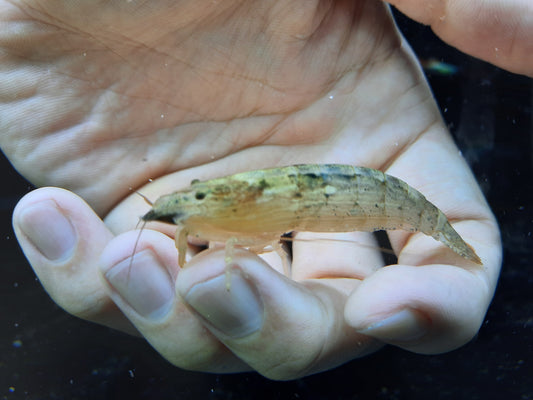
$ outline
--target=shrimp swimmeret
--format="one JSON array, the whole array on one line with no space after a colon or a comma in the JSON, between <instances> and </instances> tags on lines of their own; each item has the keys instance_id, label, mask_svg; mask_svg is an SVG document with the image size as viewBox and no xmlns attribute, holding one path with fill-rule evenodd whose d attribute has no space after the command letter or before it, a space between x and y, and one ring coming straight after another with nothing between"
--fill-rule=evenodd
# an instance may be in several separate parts
<instances>
[{"instance_id":1,"label":"shrimp swimmeret","mask_svg":"<svg viewBox=\"0 0 533 400\"><path fill-rule=\"evenodd\" d=\"M161 197L154 203L152 209L141 218L145 221L162 221L178 225L179 232L176 236L176 246L179 252L179 265L184 266L188 235L208 241L226 242L226 262L230 263L234 245L247 247L259 252L270 246L276 248L282 235L291 231L325 232L375 231L399 229L426 234L443 243L460 256L477 264L483 264L476 253L453 228L444 214L418 191L399 179L370 168L331 164L306 164L244 172L225 177L202 181L194 180L189 188Z\"/></svg>"}]
</instances>

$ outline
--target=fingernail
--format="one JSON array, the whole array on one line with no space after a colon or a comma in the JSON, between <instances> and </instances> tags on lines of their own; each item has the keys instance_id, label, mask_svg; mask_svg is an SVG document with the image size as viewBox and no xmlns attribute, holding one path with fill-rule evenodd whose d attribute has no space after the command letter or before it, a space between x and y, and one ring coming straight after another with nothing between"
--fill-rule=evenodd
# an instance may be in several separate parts
<instances>
[{"instance_id":1,"label":"fingernail","mask_svg":"<svg viewBox=\"0 0 533 400\"><path fill-rule=\"evenodd\" d=\"M418 339L425 335L428 330L428 321L425 319L418 313L410 309L404 309L380 321L371 324L365 328L358 330L359 333L375 337L381 340L388 341L410 341Z\"/></svg>"},{"instance_id":2,"label":"fingernail","mask_svg":"<svg viewBox=\"0 0 533 400\"><path fill-rule=\"evenodd\" d=\"M227 289L225 275L219 276L208 281L197 284L191 288L185 297L185 301L216 328L225 334L233 338L241 338L259 330L263 322L263 306L254 289L237 271L232 271L230 278L230 285Z\"/></svg>"},{"instance_id":3,"label":"fingernail","mask_svg":"<svg viewBox=\"0 0 533 400\"><path fill-rule=\"evenodd\" d=\"M59 261L67 259L72 255L77 241L77 235L75 230L68 218L61 212L57 204L52 200L46 200L41 202L30 205L20 213L17 221L21 230L30 242L41 252L43 256L52 261Z\"/></svg>"},{"instance_id":4,"label":"fingernail","mask_svg":"<svg viewBox=\"0 0 533 400\"><path fill-rule=\"evenodd\" d=\"M157 319L164 317L169 311L172 305L174 296L174 283L171 276L168 271L155 254L150 250L144 250L135 254L131 264L131 257L124 260L114 266L104 274L105 278L111 286L131 308L144 318Z\"/></svg>"}]
</instances>

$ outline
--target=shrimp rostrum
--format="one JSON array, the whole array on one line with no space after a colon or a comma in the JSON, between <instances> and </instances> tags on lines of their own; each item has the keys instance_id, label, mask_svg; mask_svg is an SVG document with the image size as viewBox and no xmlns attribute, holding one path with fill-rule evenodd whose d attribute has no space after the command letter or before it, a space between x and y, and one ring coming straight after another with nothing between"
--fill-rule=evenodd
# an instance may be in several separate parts
<instances>
[{"instance_id":1,"label":"shrimp rostrum","mask_svg":"<svg viewBox=\"0 0 533 400\"><path fill-rule=\"evenodd\" d=\"M399 229L426 234L443 243L460 256L477 264L483 264L476 253L453 228L444 214L418 191L399 179L370 168L331 164L310 164L258 170L205 181L193 181L190 187L159 198L153 205L152 209L141 218L145 221L154 220L176 224L180 230L176 237L180 266L184 266L188 235L208 241L226 242L226 255L236 245L250 248L260 252L265 248L278 243L283 234L294 231L319 232L340 232L390 230Z\"/></svg>"}]
</instances>

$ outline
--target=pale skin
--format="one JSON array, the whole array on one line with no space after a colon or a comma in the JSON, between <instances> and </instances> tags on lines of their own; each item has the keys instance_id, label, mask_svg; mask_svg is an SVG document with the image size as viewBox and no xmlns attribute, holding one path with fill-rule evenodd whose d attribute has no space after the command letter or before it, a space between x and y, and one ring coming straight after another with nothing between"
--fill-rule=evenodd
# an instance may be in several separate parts
<instances>
[{"instance_id":1,"label":"pale skin","mask_svg":"<svg viewBox=\"0 0 533 400\"><path fill-rule=\"evenodd\" d=\"M0 1L0 145L15 167L34 185L65 188L41 188L25 196L16 207L13 219L18 241L47 292L62 307L73 315L145 337L161 355L180 368L214 372L256 371L272 379L289 379L319 372L371 352L388 343L410 351L431 354L452 350L467 342L479 329L493 294L502 261L498 227L472 175L448 133L417 63L394 27L386 7L378 1L210 1L152 2L20 1ZM226 292L224 250L212 249L197 255L179 272L171 225L149 225L141 237L131 270L128 266L138 232L132 230L149 206L131 191L138 190L151 199L187 186L193 178L206 179L242 171L289 164L329 162L359 165L379 169L405 180L438 206L482 259L482 268L451 254L431 238L399 231L389 234L394 249L403 252L398 264L385 267L370 233L328 234L328 241L315 241L316 234L300 234L295 242L291 276L286 278L276 253L261 258L245 250L235 249L231 292ZM533 75L531 43L531 7L526 0L484 2L484 12L502 14L496 22L487 25L476 17L480 10L470 10L471 1L398 1L398 7L412 17L431 24L439 36L464 51L515 72ZM496 55L486 49L488 38L498 42ZM446 18L441 19L442 11L430 4L448 4ZM511 26L513 35L501 35Z\"/></svg>"}]
</instances>

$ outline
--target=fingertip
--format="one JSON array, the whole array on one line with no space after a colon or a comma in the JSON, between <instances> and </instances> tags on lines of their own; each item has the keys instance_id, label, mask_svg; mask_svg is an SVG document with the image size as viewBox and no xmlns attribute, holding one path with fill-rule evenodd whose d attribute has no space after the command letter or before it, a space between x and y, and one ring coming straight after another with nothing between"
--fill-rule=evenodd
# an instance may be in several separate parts
<instances>
[{"instance_id":1,"label":"fingertip","mask_svg":"<svg viewBox=\"0 0 533 400\"><path fill-rule=\"evenodd\" d=\"M43 210L48 206L53 211L59 211L59 205L55 198L57 197L61 198L66 197L75 196L74 194L62 189L49 187L45 187L34 190L28 193L21 198L16 205L13 211L12 220L13 227L19 241L24 239L24 230L21 228L26 228L28 231L32 229L31 223L34 216L29 212L32 208L41 206L39 212L36 212L36 216L41 217L46 210Z\"/></svg>"},{"instance_id":2,"label":"fingertip","mask_svg":"<svg viewBox=\"0 0 533 400\"><path fill-rule=\"evenodd\" d=\"M250 369L218 341L183 301L182 296L176 295L176 277L182 275L185 270L178 267L178 254L172 239L162 233L146 229L141 233L133 231L117 236L102 253L100 271L108 289L109 296L136 328L162 356L175 365L186 369L216 372L240 372Z\"/></svg>"},{"instance_id":3,"label":"fingertip","mask_svg":"<svg viewBox=\"0 0 533 400\"><path fill-rule=\"evenodd\" d=\"M457 267L442 265L415 267L398 265L385 268L361 284L352 294L346 303L345 314L346 323L361 333L413 352L425 354L435 354L449 351L464 345L477 333L486 311L489 300L480 285L480 281L472 274Z\"/></svg>"},{"instance_id":4,"label":"fingertip","mask_svg":"<svg viewBox=\"0 0 533 400\"><path fill-rule=\"evenodd\" d=\"M16 235L22 249L44 288L56 303L68 312L79 317L101 323L117 311L107 297L98 274L98 257L107 243L113 236L101 220L81 198L73 193L59 188L46 187L38 189L24 196L16 206L13 216L13 224Z\"/></svg>"},{"instance_id":5,"label":"fingertip","mask_svg":"<svg viewBox=\"0 0 533 400\"><path fill-rule=\"evenodd\" d=\"M218 335L228 339L238 339L252 334L260 330L263 324L264 316L264 306L262 298L254 279L247 271L270 267L262 259L253 254L238 249L234 256L232 264L227 269L223 250L205 251L193 258L180 273L178 279L176 287L181 296L209 325Z\"/></svg>"},{"instance_id":6,"label":"fingertip","mask_svg":"<svg viewBox=\"0 0 533 400\"><path fill-rule=\"evenodd\" d=\"M530 41L532 23L531 19L523 16L531 14L531 4L528 0L520 1L490 1L484 2L466 1L418 0L389 0L388 2L410 18L423 24L429 25L440 38L449 44L470 55L484 60L515 73L523 74L529 76L533 76L530 47Z\"/></svg>"},{"instance_id":7,"label":"fingertip","mask_svg":"<svg viewBox=\"0 0 533 400\"><path fill-rule=\"evenodd\" d=\"M80 245L80 239L87 230L87 223L92 224L96 220L103 225L99 219L84 201L73 193L63 189L47 187L34 190L27 194L18 202L13 212L13 227L21 248L38 275L41 269L53 265L61 265L67 263L79 257Z\"/></svg>"},{"instance_id":8,"label":"fingertip","mask_svg":"<svg viewBox=\"0 0 533 400\"><path fill-rule=\"evenodd\" d=\"M431 320L424 314L418 310L408 308L404 308L394 312L390 315L384 315L382 318L363 326L364 327L356 329L360 334L368 335L385 342L406 343L412 342L420 339L427 334L431 326Z\"/></svg>"},{"instance_id":9,"label":"fingertip","mask_svg":"<svg viewBox=\"0 0 533 400\"><path fill-rule=\"evenodd\" d=\"M102 247L113 236L99 217L83 199L68 190L52 187L45 187L34 190L23 197L16 206L13 213L13 224L15 232L24 251L29 253L32 258L42 257L43 261L60 263L79 256L78 252L83 251L85 246L90 247ZM69 250L75 250L70 255Z\"/></svg>"},{"instance_id":10,"label":"fingertip","mask_svg":"<svg viewBox=\"0 0 533 400\"><path fill-rule=\"evenodd\" d=\"M174 240L160 232L149 229L129 231L116 236L110 241L103 250L100 257L100 269L103 274L107 273L113 266L126 260L131 260L132 256L135 259L137 253L140 253L146 250L150 250L157 254L168 267L172 269L171 273L175 277L178 269L177 264L177 251L174 244Z\"/></svg>"},{"instance_id":11,"label":"fingertip","mask_svg":"<svg viewBox=\"0 0 533 400\"><path fill-rule=\"evenodd\" d=\"M60 263L69 260L72 256L78 243L78 234L67 213L61 210L57 202L51 199L44 199L39 201L26 204L19 207L13 217L13 221L14 229L21 245L26 254L33 258L40 256L44 259L52 263Z\"/></svg>"},{"instance_id":12,"label":"fingertip","mask_svg":"<svg viewBox=\"0 0 533 400\"><path fill-rule=\"evenodd\" d=\"M132 231L119 235L109 242L100 257L99 267L103 280L107 284L110 296L123 312L136 324L164 318L170 311L174 303L175 292L174 283L178 272L177 255L173 240L160 232L148 230Z\"/></svg>"},{"instance_id":13,"label":"fingertip","mask_svg":"<svg viewBox=\"0 0 533 400\"><path fill-rule=\"evenodd\" d=\"M254 254L240 249L236 249L227 280L223 249L203 253L196 257L180 271L177 281L177 289L181 296L201 319L207 328L237 356L261 374L271 379L291 379L331 368L376 348L376 341L364 337L346 326L342 314L346 296L342 290L337 290L331 282L325 284L318 280L309 281L303 284L295 282L274 270Z\"/></svg>"},{"instance_id":14,"label":"fingertip","mask_svg":"<svg viewBox=\"0 0 533 400\"><path fill-rule=\"evenodd\" d=\"M225 259L225 250L220 248L206 250L196 255L187 262L185 266L180 272L176 287L179 292L184 295L189 292L194 285L201 283L220 276L226 276L226 272L230 272L229 277L234 272L245 270L252 270L257 273L262 269L266 269L267 275L270 273L276 275L280 275L272 270L266 262L256 254L244 249L238 248L235 249L231 264L228 266Z\"/></svg>"},{"instance_id":15,"label":"fingertip","mask_svg":"<svg viewBox=\"0 0 533 400\"><path fill-rule=\"evenodd\" d=\"M54 266L61 266L75 262L81 262L90 250L101 249L112 236L101 220L83 200L73 193L63 189L50 187L45 187L33 191L24 196L15 207L13 214L13 227L18 240L26 256L38 275L49 267Z\"/></svg>"}]
</instances>

